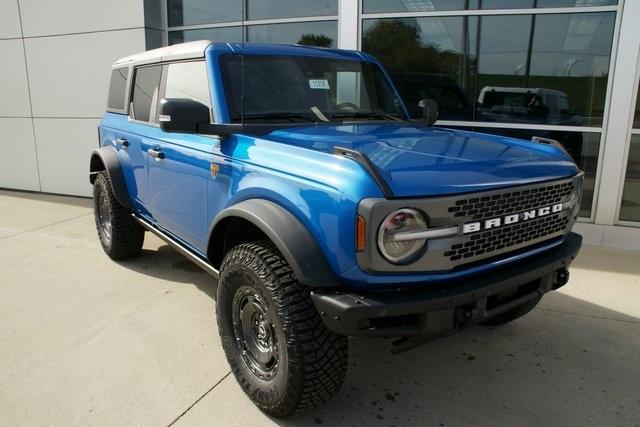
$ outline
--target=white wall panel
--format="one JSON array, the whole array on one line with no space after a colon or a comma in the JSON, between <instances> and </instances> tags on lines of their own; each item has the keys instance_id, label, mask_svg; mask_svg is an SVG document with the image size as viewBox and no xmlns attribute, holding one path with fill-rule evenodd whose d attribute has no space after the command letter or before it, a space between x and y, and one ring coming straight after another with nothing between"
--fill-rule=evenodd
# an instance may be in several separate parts
<instances>
[{"instance_id":1,"label":"white wall panel","mask_svg":"<svg viewBox=\"0 0 640 427\"><path fill-rule=\"evenodd\" d=\"M41 118L34 119L37 144L42 191L46 192L87 196L91 195L91 188L88 178L90 152L98 146L97 129L100 120L94 119L53 119Z\"/></svg>"},{"instance_id":2,"label":"white wall panel","mask_svg":"<svg viewBox=\"0 0 640 427\"><path fill-rule=\"evenodd\" d=\"M29 117L31 114L29 103L28 86L25 65L23 43L21 39L11 39L9 40L0 40L0 116L5 117Z\"/></svg>"},{"instance_id":3,"label":"white wall panel","mask_svg":"<svg viewBox=\"0 0 640 427\"><path fill-rule=\"evenodd\" d=\"M35 147L34 144L32 122L30 118L0 118L0 153L0 187L7 188L35 191L40 191Z\"/></svg>"},{"instance_id":4,"label":"white wall panel","mask_svg":"<svg viewBox=\"0 0 640 427\"><path fill-rule=\"evenodd\" d=\"M20 21L19 16L17 0L2 0L0 3L0 38L16 38L21 37Z\"/></svg>"},{"instance_id":5,"label":"white wall panel","mask_svg":"<svg viewBox=\"0 0 640 427\"><path fill-rule=\"evenodd\" d=\"M66 34L83 32L124 29L125 28L144 27L144 10L142 1L121 0L20 0L22 23L25 37Z\"/></svg>"},{"instance_id":6,"label":"white wall panel","mask_svg":"<svg viewBox=\"0 0 640 427\"><path fill-rule=\"evenodd\" d=\"M118 58L145 50L145 29L138 29L63 36L25 39L34 117L100 117L104 111L112 64Z\"/></svg>"}]
</instances>

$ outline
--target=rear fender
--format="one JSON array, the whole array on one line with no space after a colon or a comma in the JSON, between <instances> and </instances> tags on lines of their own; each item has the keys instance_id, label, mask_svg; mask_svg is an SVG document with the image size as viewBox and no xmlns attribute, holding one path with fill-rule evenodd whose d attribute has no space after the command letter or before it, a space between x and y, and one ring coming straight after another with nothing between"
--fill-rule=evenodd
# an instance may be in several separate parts
<instances>
[{"instance_id":1,"label":"rear fender","mask_svg":"<svg viewBox=\"0 0 640 427\"><path fill-rule=\"evenodd\" d=\"M90 173L89 180L92 185L94 183L98 173L103 170L107 172L113 193L120 204L130 209L132 207L125 180L117 156L117 152L115 148L111 146L104 146L93 151L91 155L90 164Z\"/></svg>"}]
</instances>

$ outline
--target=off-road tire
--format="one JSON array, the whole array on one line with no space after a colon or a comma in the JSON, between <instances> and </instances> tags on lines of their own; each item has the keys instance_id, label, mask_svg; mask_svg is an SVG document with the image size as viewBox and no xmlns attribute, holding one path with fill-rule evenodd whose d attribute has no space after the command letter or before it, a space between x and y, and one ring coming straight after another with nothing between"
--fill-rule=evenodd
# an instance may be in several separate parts
<instances>
[{"instance_id":1,"label":"off-road tire","mask_svg":"<svg viewBox=\"0 0 640 427\"><path fill-rule=\"evenodd\" d=\"M328 331L310 298L310 289L298 283L290 267L274 245L267 240L238 245L229 251L222 262L216 302L217 321L223 347L232 370L238 382L251 400L266 413L275 417L284 417L308 411L326 402L337 393L343 382L347 368L348 350L348 338ZM240 294L248 288L255 289L256 297L263 301L278 343L278 362L277 369L272 378L265 380L252 371L246 359L246 350L243 357L241 340L234 331L233 315L236 293Z\"/></svg>"},{"instance_id":2,"label":"off-road tire","mask_svg":"<svg viewBox=\"0 0 640 427\"><path fill-rule=\"evenodd\" d=\"M122 260L139 255L143 246L145 231L134 219L131 214L131 210L120 204L113 193L108 175L104 170L97 174L93 187L94 216L100 242L106 254L113 260ZM108 232L101 215L108 219L110 231Z\"/></svg>"},{"instance_id":3,"label":"off-road tire","mask_svg":"<svg viewBox=\"0 0 640 427\"><path fill-rule=\"evenodd\" d=\"M482 325L487 326L497 326L505 324L517 319L525 315L535 308L542 298L542 296L538 296L528 301L505 312L487 320L481 323Z\"/></svg>"}]
</instances>

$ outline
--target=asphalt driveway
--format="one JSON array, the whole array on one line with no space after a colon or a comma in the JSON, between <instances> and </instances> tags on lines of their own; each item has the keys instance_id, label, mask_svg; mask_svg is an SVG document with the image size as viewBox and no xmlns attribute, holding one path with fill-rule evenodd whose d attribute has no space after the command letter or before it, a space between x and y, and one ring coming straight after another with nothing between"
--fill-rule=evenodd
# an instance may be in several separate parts
<instances>
[{"instance_id":1,"label":"asphalt driveway","mask_svg":"<svg viewBox=\"0 0 640 427\"><path fill-rule=\"evenodd\" d=\"M268 425L272 424L381 425L640 425L640 252L586 246L574 265L570 283L559 292L549 294L531 314L507 326L492 328L476 327L397 356L390 354L390 340L354 339L350 342L350 369L342 391L329 404L312 414L283 421L267 418L246 399L230 373L218 339L214 311L215 281L156 238L148 234L142 257L117 264L103 254L96 237L89 200L0 190L0 425Z\"/></svg>"}]
</instances>

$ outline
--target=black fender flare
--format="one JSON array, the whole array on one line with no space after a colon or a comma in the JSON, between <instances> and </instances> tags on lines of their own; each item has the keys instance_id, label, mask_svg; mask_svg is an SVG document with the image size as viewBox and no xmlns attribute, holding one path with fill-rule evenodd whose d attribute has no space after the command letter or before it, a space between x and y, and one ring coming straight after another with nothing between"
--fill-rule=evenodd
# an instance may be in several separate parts
<instances>
[{"instance_id":1,"label":"black fender flare","mask_svg":"<svg viewBox=\"0 0 640 427\"><path fill-rule=\"evenodd\" d=\"M215 217L210 228L209 247L211 247L212 240L216 238L216 228L222 223L225 218L238 217L250 222L264 233L274 244L284 257L292 269L297 279L301 284L316 288L338 286L339 282L327 261L325 256L312 235L304 225L290 212L276 203L263 199L248 199L226 208Z\"/></svg>"},{"instance_id":2,"label":"black fender flare","mask_svg":"<svg viewBox=\"0 0 640 427\"><path fill-rule=\"evenodd\" d=\"M105 170L108 174L110 183L114 194L119 203L130 209L132 208L128 191L124 177L117 156L117 152L115 148L111 146L105 146L100 148L93 150L90 160L90 173L89 180L92 185L94 183L98 172Z\"/></svg>"}]
</instances>

